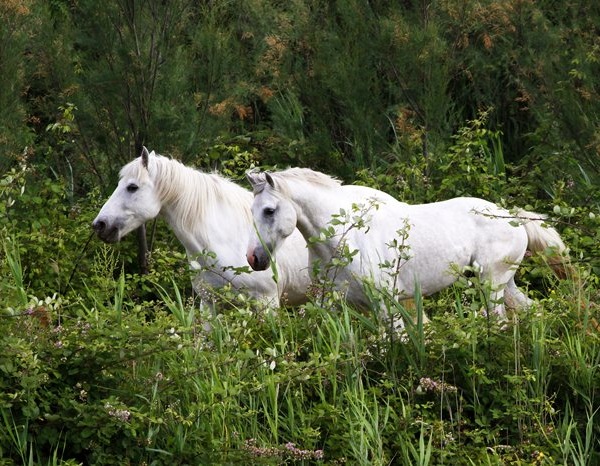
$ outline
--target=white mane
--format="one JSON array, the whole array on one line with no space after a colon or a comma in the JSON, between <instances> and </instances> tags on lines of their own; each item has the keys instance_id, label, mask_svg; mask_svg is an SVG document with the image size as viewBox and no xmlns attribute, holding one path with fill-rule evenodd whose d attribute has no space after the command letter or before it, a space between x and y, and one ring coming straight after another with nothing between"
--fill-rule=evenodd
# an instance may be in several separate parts
<instances>
[{"instance_id":1,"label":"white mane","mask_svg":"<svg viewBox=\"0 0 600 466\"><path fill-rule=\"evenodd\" d=\"M320 172L315 171L307 168L299 168L295 167L294 168L290 168L281 171L269 173L276 183L279 181L284 181L284 186L287 181L293 182L294 181L302 181L322 187L327 187L332 188L341 186L341 181L335 178ZM282 186L277 187L281 190L286 189Z\"/></svg>"},{"instance_id":2,"label":"white mane","mask_svg":"<svg viewBox=\"0 0 600 466\"><path fill-rule=\"evenodd\" d=\"M223 206L237 212L244 221L251 225L252 220L250 208L252 200L251 193L224 177L216 173L207 174L186 166L180 162L154 153L150 158L148 170L143 166L139 157L123 167L120 173L121 178L130 177L142 180L150 178L153 182L158 196L162 204L171 206L171 213L175 214L176 221L180 228L189 231L205 232L204 226L209 218L223 218Z\"/></svg>"}]
</instances>

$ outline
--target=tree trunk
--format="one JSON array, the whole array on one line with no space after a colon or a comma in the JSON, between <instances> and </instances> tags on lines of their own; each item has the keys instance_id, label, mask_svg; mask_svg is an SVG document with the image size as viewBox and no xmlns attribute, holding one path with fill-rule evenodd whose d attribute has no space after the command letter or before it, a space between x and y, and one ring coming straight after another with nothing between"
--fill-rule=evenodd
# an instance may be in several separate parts
<instances>
[{"instance_id":1,"label":"tree trunk","mask_svg":"<svg viewBox=\"0 0 600 466\"><path fill-rule=\"evenodd\" d=\"M148 270L147 247L146 230L145 223L137 229L138 251L138 259L139 273L143 275L148 274L149 270Z\"/></svg>"}]
</instances>

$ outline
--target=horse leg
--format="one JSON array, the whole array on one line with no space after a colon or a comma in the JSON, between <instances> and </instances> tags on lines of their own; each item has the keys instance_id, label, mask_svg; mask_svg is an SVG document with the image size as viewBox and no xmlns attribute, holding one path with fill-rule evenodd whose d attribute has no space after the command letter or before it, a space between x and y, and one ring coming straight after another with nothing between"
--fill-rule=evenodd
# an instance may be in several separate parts
<instances>
[{"instance_id":1,"label":"horse leg","mask_svg":"<svg viewBox=\"0 0 600 466\"><path fill-rule=\"evenodd\" d=\"M491 265L486 272L485 267L480 267L479 274L481 281L486 279L490 282L491 289L489 297L488 310L493 312L503 319L506 319L506 307L514 309L516 303L517 307L526 303L527 298L516 286L514 282L514 277L516 266L509 264L505 261Z\"/></svg>"},{"instance_id":2,"label":"horse leg","mask_svg":"<svg viewBox=\"0 0 600 466\"><path fill-rule=\"evenodd\" d=\"M413 326L418 324L418 312L422 312L422 323L425 325L431 321L424 312L422 307L417 306L414 298L405 298L403 299L398 299L398 305L402 307L404 311L402 315L396 314L390 314L389 310L386 305L382 303L380 311L385 320L396 334L400 332L405 328L404 314L406 314Z\"/></svg>"},{"instance_id":3,"label":"horse leg","mask_svg":"<svg viewBox=\"0 0 600 466\"><path fill-rule=\"evenodd\" d=\"M505 297L504 299L506 307L513 310L522 309L529 307L533 304L533 300L532 300L523 292L518 288L514 281L514 277L510 279L505 288Z\"/></svg>"},{"instance_id":4,"label":"horse leg","mask_svg":"<svg viewBox=\"0 0 600 466\"><path fill-rule=\"evenodd\" d=\"M505 291L503 287L499 289L495 287L497 289L493 289L490 294L490 302L488 306L488 310L490 310L503 319L507 318L506 312L504 300L505 300Z\"/></svg>"}]
</instances>

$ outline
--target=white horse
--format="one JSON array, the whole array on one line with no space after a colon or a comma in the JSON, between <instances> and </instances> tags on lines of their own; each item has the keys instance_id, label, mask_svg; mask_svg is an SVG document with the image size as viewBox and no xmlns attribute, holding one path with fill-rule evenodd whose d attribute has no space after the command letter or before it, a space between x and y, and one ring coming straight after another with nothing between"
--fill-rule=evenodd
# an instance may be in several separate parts
<instances>
[{"instance_id":1,"label":"white horse","mask_svg":"<svg viewBox=\"0 0 600 466\"><path fill-rule=\"evenodd\" d=\"M198 275L192 280L195 290L201 294L209 287L219 288L229 284L273 306L278 306L281 300L291 305L305 303L307 288L310 282L306 244L299 232L290 232L290 240L286 245L277 269L278 279L276 284L270 271L240 273L241 268L249 269L246 259L246 248L253 229L251 211L252 193L217 174L206 174L186 166L179 162L156 154L144 148L141 156L121 168L118 186L100 211L92 225L98 236L106 242L117 242L124 236L146 222L160 215L166 220L185 249L192 268L198 269Z\"/></svg>"},{"instance_id":2,"label":"white horse","mask_svg":"<svg viewBox=\"0 0 600 466\"><path fill-rule=\"evenodd\" d=\"M565 246L556 230L542 225L544 219L541 215L520 210L516 216L490 202L475 198L458 198L436 203L417 205L405 204L378 190L356 185L341 185L339 181L321 173L308 169L294 168L269 174L248 172L247 176L254 189L255 197L252 209L257 231L248 246L247 259L254 270L263 270L269 266L270 258L284 259L286 253L282 249L285 239L298 228L309 244L310 261L317 259L323 268L339 263L344 253L348 263L332 276L336 287L345 294L347 301L365 309L370 305L362 282L369 279L376 287L389 290L400 299L413 297L418 286L423 295L432 294L452 284L458 277L458 273L468 269L476 271L482 279L489 280L491 287L489 308L505 317L504 304L512 308L527 307L531 301L515 284L514 275L528 248L534 253L553 246L558 254L565 251Z\"/></svg>"}]
</instances>

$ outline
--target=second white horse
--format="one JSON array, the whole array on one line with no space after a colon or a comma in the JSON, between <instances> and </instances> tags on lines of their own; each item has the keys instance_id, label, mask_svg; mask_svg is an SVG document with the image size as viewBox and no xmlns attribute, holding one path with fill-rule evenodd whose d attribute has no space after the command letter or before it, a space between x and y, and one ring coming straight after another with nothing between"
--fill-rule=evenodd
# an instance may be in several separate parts
<instances>
[{"instance_id":1,"label":"second white horse","mask_svg":"<svg viewBox=\"0 0 600 466\"><path fill-rule=\"evenodd\" d=\"M377 287L390 289L400 299L413 297L418 286L424 296L434 293L452 284L458 277L457 271L470 267L491 284L490 308L505 316L505 304L513 308L528 306L530 300L514 283L514 275L527 249L537 252L552 246L560 256L566 248L556 230L543 225L543 217L535 213L520 211L515 215L485 200L474 198L458 198L430 204L410 205L398 201L384 193L364 186L344 185L327 175L307 169L294 168L278 172L264 173L249 172L247 176L254 189L255 197L252 209L257 230L248 247L248 261L254 270L266 270L273 256L279 261L286 260L287 251L283 250L287 238L299 229L306 240L322 237L309 243L311 259L327 266L340 252L340 245L352 257L345 267L335 273L335 285L344 292L349 302L364 309L370 305L363 286L363 280L371 280ZM339 221L340 212L358 217L352 226Z\"/></svg>"}]
</instances>

